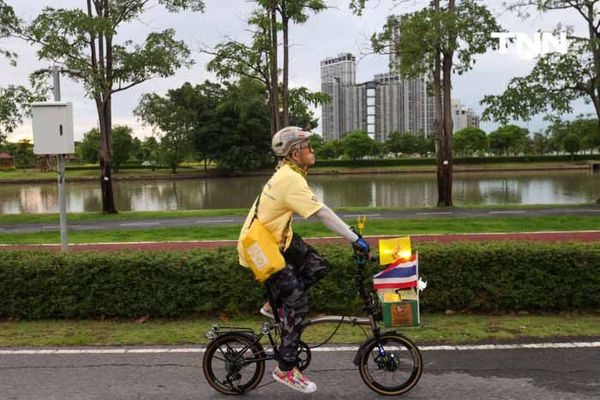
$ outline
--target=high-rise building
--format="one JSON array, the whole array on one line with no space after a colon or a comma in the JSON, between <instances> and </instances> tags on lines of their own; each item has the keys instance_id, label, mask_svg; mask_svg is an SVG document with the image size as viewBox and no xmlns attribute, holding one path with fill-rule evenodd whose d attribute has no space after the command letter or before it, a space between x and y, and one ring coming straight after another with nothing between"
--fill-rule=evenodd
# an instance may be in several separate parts
<instances>
[{"instance_id":1,"label":"high-rise building","mask_svg":"<svg viewBox=\"0 0 600 400\"><path fill-rule=\"evenodd\" d=\"M452 100L453 133L458 131L467 127L474 127L479 128L479 116L470 108L468 108L461 103L460 100Z\"/></svg>"},{"instance_id":2,"label":"high-rise building","mask_svg":"<svg viewBox=\"0 0 600 400\"><path fill-rule=\"evenodd\" d=\"M411 79L402 79L397 73L376 74L374 80L378 85L377 107L378 113L376 120L376 137L378 141L384 142L391 132L397 131L401 133L408 132L428 137L434 134L434 119L433 98L427 94L427 76Z\"/></svg>"},{"instance_id":3,"label":"high-rise building","mask_svg":"<svg viewBox=\"0 0 600 400\"><path fill-rule=\"evenodd\" d=\"M356 85L356 59L351 53L345 53L333 58L327 58L321 62L321 91L331 96L331 101L323 105L321 123L324 140L340 139L349 131L360 130L368 132L370 136L379 142L385 142L390 133L397 131L401 133L407 132L430 137L434 135L434 123L435 119L434 98L428 94L429 77L425 75L411 79L402 79L397 73L385 73L375 75L372 81ZM478 126L480 120L471 109L466 109L456 99L458 114L453 110L455 131L466 126ZM393 65L395 59L391 56L390 61Z\"/></svg>"},{"instance_id":4,"label":"high-rise building","mask_svg":"<svg viewBox=\"0 0 600 400\"><path fill-rule=\"evenodd\" d=\"M321 91L330 96L330 101L322 106L322 115L321 122L323 138L326 140L340 139L344 133L354 130L361 129L363 110L363 90L361 86L356 84L356 59L351 53L343 53L335 57L325 59L321 63Z\"/></svg>"}]
</instances>

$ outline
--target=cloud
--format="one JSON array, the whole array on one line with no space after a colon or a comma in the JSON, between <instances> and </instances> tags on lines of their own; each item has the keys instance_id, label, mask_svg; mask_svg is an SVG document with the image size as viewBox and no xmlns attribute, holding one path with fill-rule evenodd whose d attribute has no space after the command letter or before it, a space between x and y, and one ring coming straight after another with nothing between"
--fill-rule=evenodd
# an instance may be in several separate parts
<instances>
[{"instance_id":1,"label":"cloud","mask_svg":"<svg viewBox=\"0 0 600 400\"><path fill-rule=\"evenodd\" d=\"M253 2L241 0L206 1L206 13L187 12L172 15L155 2L139 20L122 26L118 33L118 42L129 39L139 43L149 32L171 28L176 30L177 38L185 41L192 50L196 65L189 69L181 69L172 77L152 80L114 96L113 102L114 124L127 124L134 128L135 134L140 137L151 134L151 127L143 127L132 113L142 94L149 91L163 94L169 89L178 87L186 81L196 84L215 77L204 69L210 57L198 52L202 46L213 46L226 38L246 41L250 40L245 21L254 7ZM362 82L370 80L375 74L387 71L388 57L368 54L368 38L382 28L388 14L416 10L424 1L399 2L396 8L392 0L371 1L361 18L354 15L348 10L348 0L336 0L327 2L332 8L310 17L306 24L291 26L290 73L291 83L305 86L312 90L320 90L320 61L343 52L351 52L357 56L357 81ZM474 70L462 76L454 76L453 95L465 104L481 113L479 102L484 95L500 93L512 77L528 74L534 62L520 59L516 54L499 55L491 51L479 57ZM488 0L486 4L492 8L500 23L508 30L532 33L538 30L551 30L559 23L574 25L586 32L577 13L568 10L543 15L533 10L533 16L525 22L501 8L498 1ZM18 68L10 67L5 60L0 60L0 85L27 83L27 76L35 69L49 67L49 62L38 60L34 47L15 39L5 39L1 45L19 53ZM65 78L61 80L62 100L74 102L75 139L79 141L85 132L98 125L94 102L86 98L81 86ZM69 8L82 7L82 0L26 0L10 1L18 15L30 21L47 5ZM10 136L10 141L31 135L29 120ZM540 116L529 123L532 130L540 129L545 125ZM592 106L577 102L576 113L593 111ZM495 129L496 124L486 123L481 126L487 130Z\"/></svg>"}]
</instances>

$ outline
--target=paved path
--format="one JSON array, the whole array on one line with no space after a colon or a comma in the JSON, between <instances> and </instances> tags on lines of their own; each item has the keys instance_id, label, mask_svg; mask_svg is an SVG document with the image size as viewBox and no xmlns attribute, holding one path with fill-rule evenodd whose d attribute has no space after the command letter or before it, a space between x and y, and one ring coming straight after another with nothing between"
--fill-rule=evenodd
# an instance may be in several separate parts
<instances>
[{"instance_id":1,"label":"paved path","mask_svg":"<svg viewBox=\"0 0 600 400\"><path fill-rule=\"evenodd\" d=\"M202 372L202 353L189 352L148 352L117 354L3 354L0 358L0 398L4 400L99 400L142 399L146 400L215 399L232 398L217 393L208 386ZM424 373L418 385L403 398L434 400L438 399L451 400L476 399L592 400L600 398L600 352L596 341L595 347L565 348L447 349L423 348ZM318 385L318 391L307 397L273 382L268 375L274 366L270 361L260 387L245 395L243 399L340 399L349 400L382 399L364 385L352 361L356 349L315 352L307 373Z\"/></svg>"},{"instance_id":2,"label":"paved path","mask_svg":"<svg viewBox=\"0 0 600 400\"><path fill-rule=\"evenodd\" d=\"M387 210L368 211L364 213L354 212L339 212L340 217L348 221L354 221L359 214L366 215L368 219L408 219L441 218L496 217L500 216L505 217L509 216L517 217L552 216L576 215L581 216L600 216L600 205L593 205L579 206L575 205L571 207L560 207L520 208L516 209L504 208L459 208L437 209L432 208L405 210ZM224 216L181 218L171 218L122 221L105 221L73 222L68 224L68 229L73 231L90 230L121 230L200 226L241 225L246 216L237 216ZM59 231L58 218L56 223L0 224L0 233L53 231ZM301 218L295 218L293 223L302 223L306 221ZM312 218L307 221L312 222L317 219Z\"/></svg>"}]
</instances>

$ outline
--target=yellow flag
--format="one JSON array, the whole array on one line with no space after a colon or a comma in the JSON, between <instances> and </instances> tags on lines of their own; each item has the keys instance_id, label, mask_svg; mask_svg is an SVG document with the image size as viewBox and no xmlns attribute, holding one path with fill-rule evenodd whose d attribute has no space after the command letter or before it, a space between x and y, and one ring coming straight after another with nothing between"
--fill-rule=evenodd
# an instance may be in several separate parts
<instances>
[{"instance_id":1,"label":"yellow flag","mask_svg":"<svg viewBox=\"0 0 600 400\"><path fill-rule=\"evenodd\" d=\"M407 260L410 259L412 254L410 237L408 236L390 239L383 239L379 240L379 251L380 265L385 265L390 264L399 259Z\"/></svg>"}]
</instances>

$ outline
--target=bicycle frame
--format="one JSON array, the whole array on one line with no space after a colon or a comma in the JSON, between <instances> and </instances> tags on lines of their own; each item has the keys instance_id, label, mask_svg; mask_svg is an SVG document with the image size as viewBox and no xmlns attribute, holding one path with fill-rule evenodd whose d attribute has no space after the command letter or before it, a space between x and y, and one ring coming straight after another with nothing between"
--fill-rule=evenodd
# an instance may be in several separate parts
<instances>
[{"instance_id":1,"label":"bicycle frame","mask_svg":"<svg viewBox=\"0 0 600 400\"><path fill-rule=\"evenodd\" d=\"M362 379L369 388L378 393L388 395L399 395L411 390L418 381L422 373L422 358L417 346L409 339L393 331L381 331L378 323L381 319L379 298L370 290L365 288L365 267L370 260L355 251L355 260L357 267L355 281L357 291L362 301L362 309L366 317L331 315L306 319L301 326L301 334L309 326L325 323L333 323L370 326L373 335L362 342L357 351L353 361L358 368ZM218 391L225 394L241 394L257 387L264 374L265 361L272 360L279 361L279 344L281 340L281 325L279 314L275 312L275 322L270 321L264 322L259 332L243 327L220 327L215 324L207 333L207 338L216 342L215 346L208 345L203 364L203 370L209 384ZM300 339L296 367L302 371L311 364L311 348ZM217 363L223 362L227 374L221 378L216 377L212 362L217 350L223 356L217 356ZM242 377L239 371L252 364L256 364L255 372L240 384ZM395 383L382 382L379 376L380 372L391 373ZM402 361L402 355L394 351L399 348L408 351L408 361ZM266 336L272 349L267 352L260 341ZM312 347L318 347L328 342L337 332L336 327L330 337L320 344ZM405 371L397 377L402 380L396 382L396 371L403 366Z\"/></svg>"},{"instance_id":2,"label":"bicycle frame","mask_svg":"<svg viewBox=\"0 0 600 400\"><path fill-rule=\"evenodd\" d=\"M357 270L355 278L355 285L363 304L362 309L368 317L344 316L339 316L335 315L316 317L304 321L302 330L309 326L324 323L345 323L353 325L361 325L370 326L374 336L378 336L380 329L377 322L378 309L378 305L374 300L371 295L366 292L364 284L364 271L365 267L369 261L369 259L360 255L355 253L355 261L357 265Z\"/></svg>"}]
</instances>

